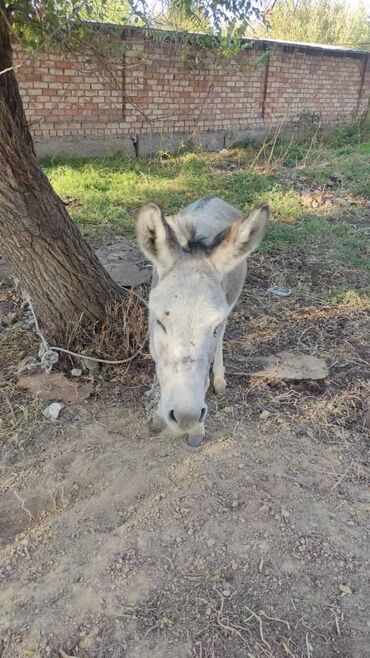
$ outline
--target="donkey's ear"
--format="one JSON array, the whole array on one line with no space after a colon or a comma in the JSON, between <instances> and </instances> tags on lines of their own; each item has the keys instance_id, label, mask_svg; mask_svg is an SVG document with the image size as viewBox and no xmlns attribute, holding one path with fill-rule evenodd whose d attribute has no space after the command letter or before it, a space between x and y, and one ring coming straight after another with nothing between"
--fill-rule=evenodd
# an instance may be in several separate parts
<instances>
[{"instance_id":1,"label":"donkey's ear","mask_svg":"<svg viewBox=\"0 0 370 658\"><path fill-rule=\"evenodd\" d=\"M213 265L218 271L226 273L231 270L258 247L264 235L270 214L268 205L264 203L256 205L249 215L233 222L228 229L216 238L217 243L211 251L209 258Z\"/></svg>"},{"instance_id":2,"label":"donkey's ear","mask_svg":"<svg viewBox=\"0 0 370 658\"><path fill-rule=\"evenodd\" d=\"M155 203L148 203L139 211L137 223L137 238L139 246L142 251L153 264L157 267L160 272L170 268L173 264L182 254L182 250L180 245L173 230L167 222L160 208Z\"/></svg>"}]
</instances>

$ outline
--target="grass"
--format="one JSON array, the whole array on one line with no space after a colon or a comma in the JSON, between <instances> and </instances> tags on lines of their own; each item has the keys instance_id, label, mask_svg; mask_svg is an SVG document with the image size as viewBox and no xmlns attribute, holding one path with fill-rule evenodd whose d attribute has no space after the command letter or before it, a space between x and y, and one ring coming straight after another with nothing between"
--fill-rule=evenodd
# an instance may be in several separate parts
<instances>
[{"instance_id":1,"label":"grass","mask_svg":"<svg viewBox=\"0 0 370 658\"><path fill-rule=\"evenodd\" d=\"M168 214L176 212L190 202L203 195L218 195L244 211L263 198L270 203L273 220L261 250L266 254L288 249L322 257L339 267L370 271L369 249L365 238L370 219L369 199L370 191L370 145L367 132L345 131L338 128L331 141L302 144L288 144L271 139L266 141L262 148L256 146L210 154L199 151L176 154L161 153L154 157L134 159L122 154L101 158L48 159L43 161L43 166L57 192L67 203L71 215L87 234L121 234L133 237L137 207L149 200L158 200ZM312 208L302 203L302 193L319 199Z\"/></svg>"},{"instance_id":2,"label":"grass","mask_svg":"<svg viewBox=\"0 0 370 658\"><path fill-rule=\"evenodd\" d=\"M267 236L253 260L240 301L231 318L225 348L229 390L226 398L209 398L218 422L217 435L211 436L201 459L233 452L228 449L235 437L237 443L230 469L241 460L240 453L245 437L257 436L252 457L267 472L266 451L294 440L302 450L302 465L285 459L283 475L298 484L297 493L307 510L315 494L321 502L326 495L335 514L346 500L350 501L338 523L361 522L361 500L354 487L354 478L365 489L368 446L369 380L369 263L366 236L370 224L369 187L370 142L339 143L338 134L332 144L278 146L271 152L271 147L235 149L217 154L191 153L136 160L119 155L110 158L45 161L43 166L74 217L88 233L133 235L135 209L147 199L159 199L170 214L201 195L215 193L246 210L261 197L268 199L274 216ZM239 595L237 589L224 599L223 585L234 582L229 568L223 573L218 564L209 570L216 587L203 587L191 574L188 587L176 590L177 608L165 587L147 605L139 603L131 613L144 638L151 632L182 641L182 628L186 626L186 641L196 636L199 647L218 647L224 656L235 650L247 655L250 642L254 653L276 655L295 655L305 643L309 655L309 639L322 635L326 644L334 622L317 623L318 607L306 626L305 610L312 612L311 602L298 597L297 624L285 620L276 600L277 619L258 611L264 598L270 602L275 589L274 565L267 555L265 568L260 554L255 557L255 569L265 582L254 603L250 601L250 582ZM25 448L24 460L18 463L8 448L6 453L12 476L19 472L27 485L27 461L35 467L47 438L57 459L56 446L70 436L77 418L75 410L50 432L42 415L42 404L16 387L16 372L21 350L37 354L38 338L14 324L0 334L1 367L0 372L0 444L11 441L18 452ZM327 381L270 381L245 376L255 359L285 350L299 351L324 358L330 371ZM132 379L124 366L121 376L108 369L106 383L101 375L95 379L97 396L89 412L93 418L104 419L105 407L117 399L121 416L123 399L129 413L132 404L141 409L143 388L133 393ZM99 349L107 352L131 336L117 332L108 325L101 332ZM293 294L283 299L266 293L271 284L291 286ZM322 568L317 532L308 527L307 536L320 557L313 566ZM124 329L128 309L115 307L117 326ZM268 428L260 431L262 411L270 413L271 441ZM12 484L21 510L27 511L22 502L22 488ZM165 576L176 570L175 561L165 558ZM145 331L143 310L138 308L134 321ZM64 513L63 504L57 508L52 490L44 487L58 514ZM351 642L351 627L341 630L341 642ZM276 523L270 538L280 540L281 531ZM313 476L316 463L324 456L317 480ZM220 500L222 510L230 495L226 488ZM183 623L187 613L194 626ZM272 485L279 486L274 468ZM47 519L43 501L41 521ZM240 502L244 505L245 493L242 486ZM331 444L325 452L320 448L323 443ZM344 467L333 469L339 459ZM140 434L145 415L137 426ZM275 628L282 623L283 635ZM40 535L37 522L33 530ZM233 412L227 421L226 410ZM178 581L186 583L187 574ZM128 388L118 388L118 381Z\"/></svg>"},{"instance_id":3,"label":"grass","mask_svg":"<svg viewBox=\"0 0 370 658\"><path fill-rule=\"evenodd\" d=\"M6 441L10 439L21 449L25 446L33 431L41 425L43 404L38 400L27 397L17 386L14 372L20 361L19 351L22 347L22 352L37 352L37 341L31 332L23 332L14 325L11 330L0 332L0 352L2 356L0 371L0 446Z\"/></svg>"},{"instance_id":4,"label":"grass","mask_svg":"<svg viewBox=\"0 0 370 658\"><path fill-rule=\"evenodd\" d=\"M342 147L331 149L327 149L321 162L318 162L313 166L307 168L308 172L315 177L318 182L325 183L333 172L337 172L341 175L344 185L344 189L350 193L358 196L369 195L370 191L370 142L366 142L355 146L346 145Z\"/></svg>"}]
</instances>

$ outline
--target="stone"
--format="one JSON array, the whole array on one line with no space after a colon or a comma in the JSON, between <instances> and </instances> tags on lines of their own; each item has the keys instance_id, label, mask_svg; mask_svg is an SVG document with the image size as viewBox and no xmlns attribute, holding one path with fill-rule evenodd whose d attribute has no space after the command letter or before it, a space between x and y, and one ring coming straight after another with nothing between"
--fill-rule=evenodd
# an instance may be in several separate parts
<instances>
[{"instance_id":1,"label":"stone","mask_svg":"<svg viewBox=\"0 0 370 658\"><path fill-rule=\"evenodd\" d=\"M328 368L324 359L317 356L296 352L285 351L262 358L266 366L261 370L251 373L251 377L263 377L268 379L303 380L321 380L327 378L329 374Z\"/></svg>"},{"instance_id":2,"label":"stone","mask_svg":"<svg viewBox=\"0 0 370 658\"><path fill-rule=\"evenodd\" d=\"M108 262L103 265L115 282L126 287L133 287L141 285L144 283L149 281L151 277L151 271L148 269L144 269L140 270L137 265L127 262Z\"/></svg>"},{"instance_id":3,"label":"stone","mask_svg":"<svg viewBox=\"0 0 370 658\"><path fill-rule=\"evenodd\" d=\"M57 420L60 414L60 413L65 406L64 404L57 402L53 402L44 409L42 413L48 420L55 421Z\"/></svg>"},{"instance_id":4,"label":"stone","mask_svg":"<svg viewBox=\"0 0 370 658\"><path fill-rule=\"evenodd\" d=\"M94 359L87 357L83 357L82 361L83 363L84 368L88 370L91 374L95 374L99 373L100 369L100 365L99 362Z\"/></svg>"},{"instance_id":5,"label":"stone","mask_svg":"<svg viewBox=\"0 0 370 658\"><path fill-rule=\"evenodd\" d=\"M137 249L132 247L126 242L122 241L117 243L99 248L96 253L100 261L112 278L119 284L125 287L133 287L138 286L150 280L151 276L151 268L145 267L140 269L138 262L143 263L143 257Z\"/></svg>"}]
</instances>

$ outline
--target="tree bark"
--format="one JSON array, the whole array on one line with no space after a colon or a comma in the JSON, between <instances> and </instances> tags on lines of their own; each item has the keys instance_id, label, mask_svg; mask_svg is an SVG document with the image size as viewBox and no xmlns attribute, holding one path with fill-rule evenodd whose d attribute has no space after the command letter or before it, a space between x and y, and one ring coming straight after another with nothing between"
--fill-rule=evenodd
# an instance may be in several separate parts
<instances>
[{"instance_id":1,"label":"tree bark","mask_svg":"<svg viewBox=\"0 0 370 658\"><path fill-rule=\"evenodd\" d=\"M63 203L54 191L37 162L12 64L12 53L8 24L3 4L0 0L0 250L21 286L29 295L41 327L49 338L56 338L67 334L69 328L82 320L85 325L104 320L106 303L122 296L122 291L113 281L103 267L70 218Z\"/></svg>"}]
</instances>

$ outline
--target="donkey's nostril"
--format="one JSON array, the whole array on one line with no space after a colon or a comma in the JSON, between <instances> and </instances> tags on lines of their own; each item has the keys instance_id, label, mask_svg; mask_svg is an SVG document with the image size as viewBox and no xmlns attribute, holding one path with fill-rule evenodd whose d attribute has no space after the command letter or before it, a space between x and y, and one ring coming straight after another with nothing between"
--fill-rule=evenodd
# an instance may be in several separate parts
<instances>
[{"instance_id":1,"label":"donkey's nostril","mask_svg":"<svg viewBox=\"0 0 370 658\"><path fill-rule=\"evenodd\" d=\"M201 412L199 419L200 424L204 419L206 415L207 411L207 408L205 407L203 407L201 411Z\"/></svg>"},{"instance_id":2,"label":"donkey's nostril","mask_svg":"<svg viewBox=\"0 0 370 658\"><path fill-rule=\"evenodd\" d=\"M177 420L174 413L174 410L171 410L169 413L169 418L172 422L177 423Z\"/></svg>"}]
</instances>

